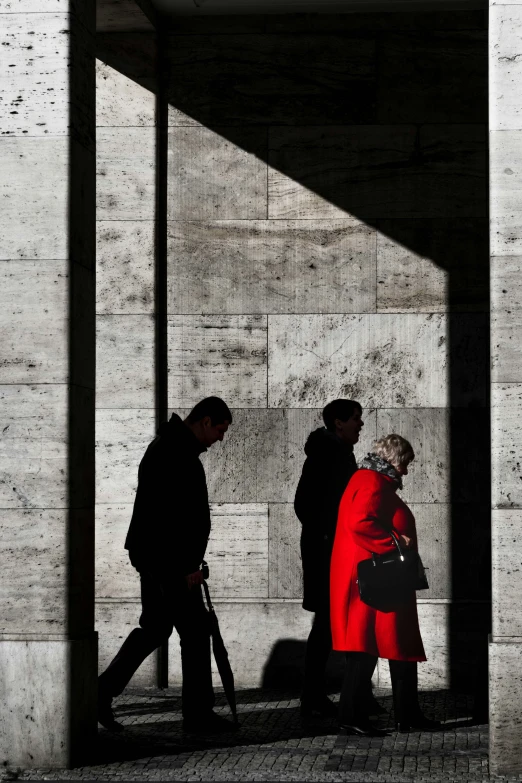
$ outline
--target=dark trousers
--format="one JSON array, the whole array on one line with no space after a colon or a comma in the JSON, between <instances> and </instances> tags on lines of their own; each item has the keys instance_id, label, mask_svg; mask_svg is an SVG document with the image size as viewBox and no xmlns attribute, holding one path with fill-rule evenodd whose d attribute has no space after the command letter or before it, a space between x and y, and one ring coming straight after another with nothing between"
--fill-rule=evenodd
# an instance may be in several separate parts
<instances>
[{"instance_id":1,"label":"dark trousers","mask_svg":"<svg viewBox=\"0 0 522 783\"><path fill-rule=\"evenodd\" d=\"M313 624L307 642L305 660L305 670L303 694L303 698L312 700L321 698L326 695L325 674L329 656L332 650L332 640L330 620L330 605L326 605L315 613ZM371 679L378 659L372 656L373 665L369 665L364 681L361 685L361 696L366 707L371 703L372 695Z\"/></svg>"},{"instance_id":2,"label":"dark trousers","mask_svg":"<svg viewBox=\"0 0 522 783\"><path fill-rule=\"evenodd\" d=\"M207 612L204 605L201 587L194 587L189 590L184 579L169 579L149 571L140 571L142 611L139 622L140 627L132 631L107 669L99 677L99 695L111 697L121 694L135 672L148 656L169 638L175 627L180 639L183 683L182 690L182 713L185 718L211 710L215 704L211 672L210 632Z\"/></svg>"},{"instance_id":3,"label":"dark trousers","mask_svg":"<svg viewBox=\"0 0 522 783\"><path fill-rule=\"evenodd\" d=\"M325 678L325 672L332 646L332 639L330 621L330 610L328 604L318 610L315 614L311 630L307 641L305 659L305 668L303 698L313 700L322 698L326 695Z\"/></svg>"},{"instance_id":4,"label":"dark trousers","mask_svg":"<svg viewBox=\"0 0 522 783\"><path fill-rule=\"evenodd\" d=\"M377 657L361 652L346 652L346 666L339 706L340 722L352 725L368 719L366 695L371 684L371 678L377 662ZM390 675L392 684L395 718L396 722L406 723L411 719L418 717L421 711L418 702L418 675L416 662L406 661L389 660Z\"/></svg>"},{"instance_id":5,"label":"dark trousers","mask_svg":"<svg viewBox=\"0 0 522 783\"><path fill-rule=\"evenodd\" d=\"M354 725L368 720L368 697L371 692L371 678L377 662L377 657L363 652L346 652L346 660L345 669L339 704L339 715L340 723Z\"/></svg>"},{"instance_id":6,"label":"dark trousers","mask_svg":"<svg viewBox=\"0 0 522 783\"><path fill-rule=\"evenodd\" d=\"M395 718L396 722L406 723L420 714L420 708L418 702L418 673L417 662L407 661L389 660L389 666L392 685Z\"/></svg>"}]
</instances>

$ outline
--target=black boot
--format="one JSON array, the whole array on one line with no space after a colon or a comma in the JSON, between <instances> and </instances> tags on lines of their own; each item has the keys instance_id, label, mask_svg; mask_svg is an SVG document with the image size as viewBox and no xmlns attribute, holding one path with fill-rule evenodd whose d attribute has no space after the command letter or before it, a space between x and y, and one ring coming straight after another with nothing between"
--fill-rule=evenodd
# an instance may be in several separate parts
<instances>
[{"instance_id":1,"label":"black boot","mask_svg":"<svg viewBox=\"0 0 522 783\"><path fill-rule=\"evenodd\" d=\"M432 720L423 715L418 702L418 684L417 663L408 661L390 661L390 672L392 681L395 721L396 730L401 733L409 732L413 729L418 730L435 730L441 727L440 721Z\"/></svg>"},{"instance_id":2,"label":"black boot","mask_svg":"<svg viewBox=\"0 0 522 783\"><path fill-rule=\"evenodd\" d=\"M359 736L380 737L386 736L386 732L377 729L370 721L365 706L365 696L368 690L368 686L374 666L374 657L368 654L360 652L347 652L345 670L339 705L339 727L345 733Z\"/></svg>"},{"instance_id":3,"label":"black boot","mask_svg":"<svg viewBox=\"0 0 522 783\"><path fill-rule=\"evenodd\" d=\"M99 687L97 709L97 718L99 723L105 728L110 731L116 732L120 732L124 730L124 726L116 721L112 708L112 698L108 692L107 693L101 684Z\"/></svg>"},{"instance_id":4,"label":"black boot","mask_svg":"<svg viewBox=\"0 0 522 783\"><path fill-rule=\"evenodd\" d=\"M395 724L395 729L400 733L407 733L412 729L409 721L408 708L408 695L405 679L397 679L394 684L392 679L393 693L393 697Z\"/></svg>"},{"instance_id":5,"label":"black boot","mask_svg":"<svg viewBox=\"0 0 522 783\"><path fill-rule=\"evenodd\" d=\"M375 716L387 714L387 710L379 704L373 694L371 679L374 673L378 659L375 657L369 664L365 682L361 689L361 698L364 712L371 716Z\"/></svg>"}]
</instances>

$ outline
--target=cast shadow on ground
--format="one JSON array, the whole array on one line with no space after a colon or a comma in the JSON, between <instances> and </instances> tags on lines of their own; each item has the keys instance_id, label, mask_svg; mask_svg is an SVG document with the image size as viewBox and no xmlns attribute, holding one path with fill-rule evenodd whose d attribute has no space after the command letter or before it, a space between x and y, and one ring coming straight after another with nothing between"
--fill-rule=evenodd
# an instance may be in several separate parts
<instances>
[{"instance_id":1,"label":"cast shadow on ground","mask_svg":"<svg viewBox=\"0 0 522 783\"><path fill-rule=\"evenodd\" d=\"M96 757L92 763L96 765L169 756L168 767L184 764L188 756L196 751L221 750L264 746L268 748L294 741L320 737L334 737L339 735L336 720L319 720L302 722L299 712L299 690L279 690L261 688L238 691L240 728L238 732L217 736L199 737L182 733L180 689L131 692L116 706L116 717L127 725L122 734L113 734L104 730L100 731ZM444 731L448 732L468 728L475 723L471 718L472 700L469 696L439 691L421 693L421 705L428 715L445 720ZM377 699L388 712L377 721L381 728L393 731L392 697L390 692L377 691ZM223 694L218 692L216 708L226 716L228 712L226 700Z\"/></svg>"}]
</instances>

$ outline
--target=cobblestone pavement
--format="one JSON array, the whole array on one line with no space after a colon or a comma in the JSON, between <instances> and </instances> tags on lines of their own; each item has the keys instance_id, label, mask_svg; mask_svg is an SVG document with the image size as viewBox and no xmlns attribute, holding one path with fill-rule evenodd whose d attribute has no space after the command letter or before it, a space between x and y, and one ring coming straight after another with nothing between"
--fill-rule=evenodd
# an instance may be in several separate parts
<instances>
[{"instance_id":1,"label":"cobblestone pavement","mask_svg":"<svg viewBox=\"0 0 522 783\"><path fill-rule=\"evenodd\" d=\"M394 733L391 714L391 693L382 689L374 693L389 713L380 719L379 726L390 731L385 738L358 738L339 734L334 720L320 720L303 723L299 713L298 693L261 690L242 690L237 693L240 729L237 733L203 737L183 733L181 725L180 698L179 690L131 690L114 702L117 719L127 727L122 734L113 734L101 728L96 757L90 766L60 771L47 769L8 771L3 776L25 780L73 780L258 781L383 781L490 781L488 765L488 726L472 724L472 697L442 691L420 694L425 714L445 721L442 730L435 732L415 732L405 735ZM223 694L218 694L216 711L226 715L229 711Z\"/></svg>"}]
</instances>

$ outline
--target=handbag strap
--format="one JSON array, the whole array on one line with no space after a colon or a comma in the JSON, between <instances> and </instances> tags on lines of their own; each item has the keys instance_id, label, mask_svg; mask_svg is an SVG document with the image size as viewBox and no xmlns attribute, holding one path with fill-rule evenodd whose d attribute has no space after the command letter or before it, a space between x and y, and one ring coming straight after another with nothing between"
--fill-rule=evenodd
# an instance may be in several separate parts
<instances>
[{"instance_id":1,"label":"handbag strap","mask_svg":"<svg viewBox=\"0 0 522 783\"><path fill-rule=\"evenodd\" d=\"M404 561L404 555L399 542L399 537L396 531L392 528L390 532L391 537L399 554L401 560Z\"/></svg>"},{"instance_id":2,"label":"handbag strap","mask_svg":"<svg viewBox=\"0 0 522 783\"><path fill-rule=\"evenodd\" d=\"M396 548L399 554L401 561L404 561L404 554L399 542L399 536L393 528L389 530L385 528L389 533ZM372 556L375 561L375 553L372 552Z\"/></svg>"}]
</instances>

